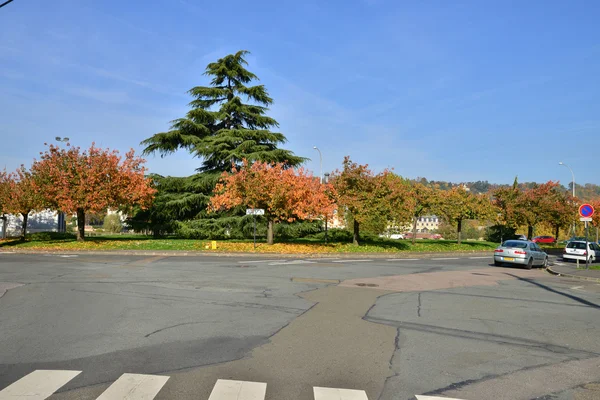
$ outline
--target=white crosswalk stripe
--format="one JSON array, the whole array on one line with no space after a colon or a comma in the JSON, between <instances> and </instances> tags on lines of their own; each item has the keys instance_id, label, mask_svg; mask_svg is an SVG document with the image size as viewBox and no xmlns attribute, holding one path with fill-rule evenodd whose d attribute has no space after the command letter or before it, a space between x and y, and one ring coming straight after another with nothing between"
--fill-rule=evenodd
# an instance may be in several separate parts
<instances>
[{"instance_id":1,"label":"white crosswalk stripe","mask_svg":"<svg viewBox=\"0 0 600 400\"><path fill-rule=\"evenodd\" d=\"M359 390L343 389L331 388L317 387L313 387L315 400L368 400L368 398L365 391Z\"/></svg>"},{"instance_id":2,"label":"white crosswalk stripe","mask_svg":"<svg viewBox=\"0 0 600 400\"><path fill-rule=\"evenodd\" d=\"M209 400L264 400L266 393L267 384L265 383L218 379L212 391Z\"/></svg>"},{"instance_id":3,"label":"white crosswalk stripe","mask_svg":"<svg viewBox=\"0 0 600 400\"><path fill-rule=\"evenodd\" d=\"M81 371L61 370L36 370L22 378L0 391L0 400L43 400L48 398L59 389L81 373ZM153 400L169 379L169 376L124 373L95 400ZM267 383L218 379L213 388L208 400L264 400L266 395ZM365 391L361 390L319 387L313 387L314 400L369 400ZM416 400L461 400L452 398L417 395Z\"/></svg>"},{"instance_id":4,"label":"white crosswalk stripe","mask_svg":"<svg viewBox=\"0 0 600 400\"><path fill-rule=\"evenodd\" d=\"M36 370L7 387L0 392L0 400L43 400L51 396L57 390L81 373L81 371L53 370Z\"/></svg>"},{"instance_id":5,"label":"white crosswalk stripe","mask_svg":"<svg viewBox=\"0 0 600 400\"><path fill-rule=\"evenodd\" d=\"M100 395L96 400L152 400L166 383L169 378L168 376L133 374L125 373Z\"/></svg>"}]
</instances>

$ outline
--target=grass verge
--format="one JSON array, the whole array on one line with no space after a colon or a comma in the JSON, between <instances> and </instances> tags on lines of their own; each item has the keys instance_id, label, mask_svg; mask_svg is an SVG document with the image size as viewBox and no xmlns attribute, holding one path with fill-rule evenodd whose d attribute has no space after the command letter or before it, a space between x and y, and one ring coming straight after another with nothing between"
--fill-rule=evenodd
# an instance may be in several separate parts
<instances>
[{"instance_id":1,"label":"grass verge","mask_svg":"<svg viewBox=\"0 0 600 400\"><path fill-rule=\"evenodd\" d=\"M211 252L242 252L299 254L316 253L385 253L408 252L464 252L491 251L498 245L490 242L476 241L466 241L459 245L456 241L444 240L417 240L414 245L408 240L378 239L365 240L358 246L349 243L337 242L328 244L312 239L299 239L283 241L270 246L263 242L258 242L255 251L252 241L221 240L217 242L217 250L211 249L211 241L173 238L155 239L150 237L135 235L124 235L87 237L84 242L77 242L74 236L70 235L52 233L32 234L25 242L15 239L0 241L0 249L6 250L13 249L48 251L146 250L162 251L167 250Z\"/></svg>"}]
</instances>

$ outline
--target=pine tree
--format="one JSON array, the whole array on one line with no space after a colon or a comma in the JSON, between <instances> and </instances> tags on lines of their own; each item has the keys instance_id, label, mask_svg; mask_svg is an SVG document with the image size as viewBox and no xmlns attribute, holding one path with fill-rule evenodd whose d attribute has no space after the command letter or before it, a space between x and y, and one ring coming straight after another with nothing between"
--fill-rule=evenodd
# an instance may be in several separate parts
<instances>
[{"instance_id":1,"label":"pine tree","mask_svg":"<svg viewBox=\"0 0 600 400\"><path fill-rule=\"evenodd\" d=\"M263 85L251 85L258 77L243 67L248 64L244 58L249 52L242 50L232 55L228 55L207 66L205 75L211 78L210 86L197 86L187 92L194 98L189 104L191 108L185 117L174 120L169 131L156 134L142 142L145 147L144 154L159 154L163 157L183 148L202 160L199 173L188 177L172 177L152 176L158 191L155 201L156 207L134 216L131 222L141 224L156 232L168 230L185 230L188 235L206 237L217 231L229 230L239 222L226 217L207 216L206 209L211 194L222 172L230 172L235 164L239 169L245 159L249 161L280 162L292 167L302 164L306 159L295 155L290 151L278 148L287 141L284 135L270 130L278 127L277 121L266 114L273 101ZM203 230L203 232L189 233L190 229ZM237 215L238 211L232 210L230 217Z\"/></svg>"},{"instance_id":2,"label":"pine tree","mask_svg":"<svg viewBox=\"0 0 600 400\"><path fill-rule=\"evenodd\" d=\"M163 156L184 148L195 156L203 160L198 172L214 172L231 171L232 165L240 166L244 158L250 161L283 162L290 166L301 165L306 159L294 155L291 151L280 149L276 146L286 143L285 135L269 131L279 126L276 120L266 115L267 107L273 103L264 85L248 86L251 82L258 79L256 75L244 68L247 63L244 57L249 52L242 50L232 55L228 55L207 66L205 74L212 78L209 86L197 86L187 92L195 98L190 104L191 109L184 118L174 120L170 131L156 134L141 143L146 146L144 154L152 154L158 152ZM243 98L247 101L257 104L244 103Z\"/></svg>"}]
</instances>

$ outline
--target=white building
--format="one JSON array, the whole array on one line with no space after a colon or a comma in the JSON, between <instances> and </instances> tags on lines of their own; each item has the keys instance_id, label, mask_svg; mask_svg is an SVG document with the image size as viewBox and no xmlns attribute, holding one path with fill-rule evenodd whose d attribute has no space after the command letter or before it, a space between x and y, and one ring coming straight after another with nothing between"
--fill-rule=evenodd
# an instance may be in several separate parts
<instances>
[{"instance_id":1,"label":"white building","mask_svg":"<svg viewBox=\"0 0 600 400\"><path fill-rule=\"evenodd\" d=\"M416 227L418 233L429 233L438 229L439 228L440 220L438 216L434 215L426 215L428 216L423 216L418 219ZM410 227L409 231L412 231L412 227Z\"/></svg>"},{"instance_id":2,"label":"white building","mask_svg":"<svg viewBox=\"0 0 600 400\"><path fill-rule=\"evenodd\" d=\"M59 212L48 210L44 210L39 212L31 212L28 217L27 233L44 232L52 231L57 233L59 225ZM22 229L23 218L21 214L16 215L10 214L7 217L7 236L17 236L21 235ZM0 222L0 237L4 236L3 228L4 224Z\"/></svg>"}]
</instances>

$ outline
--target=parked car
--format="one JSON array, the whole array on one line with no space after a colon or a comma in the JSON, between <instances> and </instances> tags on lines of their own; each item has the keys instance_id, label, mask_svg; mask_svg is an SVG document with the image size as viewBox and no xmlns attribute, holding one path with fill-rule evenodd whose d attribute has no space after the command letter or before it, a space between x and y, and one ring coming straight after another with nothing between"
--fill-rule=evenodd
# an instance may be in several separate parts
<instances>
[{"instance_id":1,"label":"parked car","mask_svg":"<svg viewBox=\"0 0 600 400\"><path fill-rule=\"evenodd\" d=\"M552 244L556 243L556 238L555 238L551 236L537 236L532 239L532 242L537 243L543 243Z\"/></svg>"},{"instance_id":2,"label":"parked car","mask_svg":"<svg viewBox=\"0 0 600 400\"><path fill-rule=\"evenodd\" d=\"M586 261L587 258L591 262L593 262L600 259L600 246L593 242L588 242L586 247L586 241L570 241L566 246L564 250L563 257L564 262L565 261L575 260Z\"/></svg>"},{"instance_id":3,"label":"parked car","mask_svg":"<svg viewBox=\"0 0 600 400\"><path fill-rule=\"evenodd\" d=\"M534 266L539 266L546 267L548 263L548 255L534 242L522 240L507 240L494 250L494 265L499 266L504 263L508 263L522 265L527 269L530 269Z\"/></svg>"},{"instance_id":4,"label":"parked car","mask_svg":"<svg viewBox=\"0 0 600 400\"><path fill-rule=\"evenodd\" d=\"M391 239L403 239L406 237L402 234L392 234L388 237Z\"/></svg>"}]
</instances>

